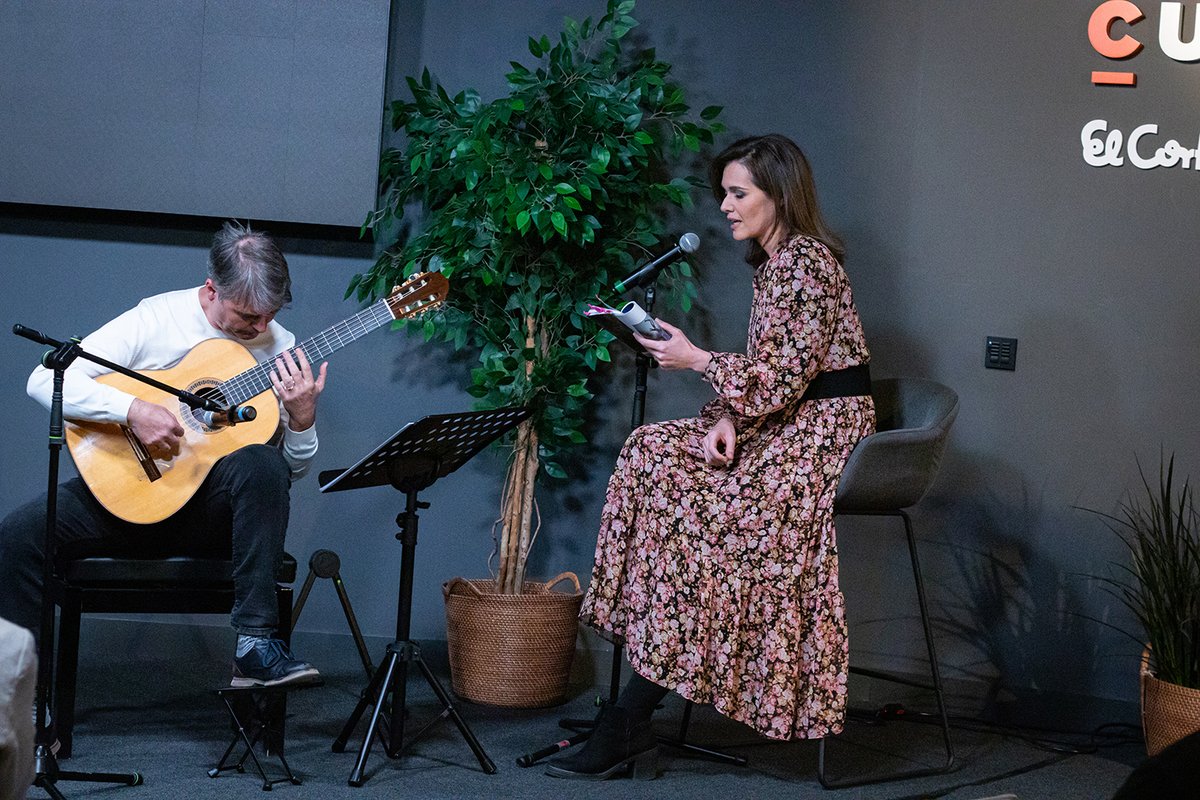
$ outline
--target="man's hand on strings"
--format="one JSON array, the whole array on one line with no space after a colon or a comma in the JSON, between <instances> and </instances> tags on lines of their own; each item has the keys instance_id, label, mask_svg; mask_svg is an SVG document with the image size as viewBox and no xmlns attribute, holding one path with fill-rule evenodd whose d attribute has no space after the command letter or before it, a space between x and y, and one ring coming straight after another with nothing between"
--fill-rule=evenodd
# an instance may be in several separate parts
<instances>
[{"instance_id":1,"label":"man's hand on strings","mask_svg":"<svg viewBox=\"0 0 1200 800\"><path fill-rule=\"evenodd\" d=\"M289 427L294 431L302 431L312 426L315 421L317 399L325 387L327 362L322 362L315 377L312 368L302 349L297 348L292 353L294 357L286 353L275 358L275 369L270 374L270 379L275 392L280 399L289 417Z\"/></svg>"}]
</instances>

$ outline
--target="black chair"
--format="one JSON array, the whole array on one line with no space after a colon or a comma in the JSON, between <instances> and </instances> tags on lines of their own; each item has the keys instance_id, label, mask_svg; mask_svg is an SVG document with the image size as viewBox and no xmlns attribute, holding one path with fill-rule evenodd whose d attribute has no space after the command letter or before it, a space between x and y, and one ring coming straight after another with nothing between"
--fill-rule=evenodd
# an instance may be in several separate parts
<instances>
[{"instance_id":1,"label":"black chair","mask_svg":"<svg viewBox=\"0 0 1200 800\"><path fill-rule=\"evenodd\" d=\"M903 520L929 663L931 681L927 682L878 670L850 667L852 673L932 691L935 695L946 757L940 765L843 780L831 780L826 771L827 736L819 742L818 778L824 788L842 788L949 772L954 766L953 745L927 601L911 519L906 510L917 504L928 491L936 476L948 435L959 408L956 392L934 381L911 378L873 381L872 389L877 411L877 432L863 439L852 452L841 478L835 500L835 516L869 515L898 517Z\"/></svg>"},{"instance_id":2,"label":"black chair","mask_svg":"<svg viewBox=\"0 0 1200 800\"><path fill-rule=\"evenodd\" d=\"M59 757L65 758L71 755L74 723L81 615L85 613L201 613L228 614L233 606L232 561L228 559L180 556L139 558L127 557L88 557L60 559L47 590L60 611L53 696L53 721L60 744ZM276 592L279 614L279 636L289 641L292 625L292 588L297 572L296 559L285 553L277 577Z\"/></svg>"}]
</instances>

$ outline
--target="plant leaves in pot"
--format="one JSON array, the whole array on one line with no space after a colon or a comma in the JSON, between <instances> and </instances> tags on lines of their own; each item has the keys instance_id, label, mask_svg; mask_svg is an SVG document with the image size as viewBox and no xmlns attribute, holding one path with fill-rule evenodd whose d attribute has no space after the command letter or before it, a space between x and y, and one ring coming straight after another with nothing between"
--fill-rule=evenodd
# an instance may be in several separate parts
<instances>
[{"instance_id":1,"label":"plant leaves in pot","mask_svg":"<svg viewBox=\"0 0 1200 800\"><path fill-rule=\"evenodd\" d=\"M1200 519L1195 506L1189 478L1178 487L1175 481L1175 457L1161 456L1157 485L1152 484L1139 463L1141 490L1122 501L1115 515L1097 512L1124 543L1130 558L1128 564L1114 564L1108 577L1100 578L1107 591L1120 600L1138 620L1144 638L1125 632L1145 646L1140 667L1141 714L1148 755L1153 756L1173 742L1200 729Z\"/></svg>"},{"instance_id":2,"label":"plant leaves in pot","mask_svg":"<svg viewBox=\"0 0 1200 800\"><path fill-rule=\"evenodd\" d=\"M381 157L381 203L364 224L383 243L407 210L420 206L419 222L405 240L385 249L368 272L354 277L346 293L374 299L411 272L440 270L451 282L450 298L442 308L405 327L477 358L467 391L477 398L476 408L529 407L532 416L502 443L510 452L496 540L495 580L447 582L448 624L456 624L449 604L491 592L512 597L543 595L550 584L525 583L525 570L541 521L533 489L541 480L566 478L562 455L586 443L585 412L594 395L597 368L609 363L613 335L587 320L587 308L645 260L663 238L667 210L691 207L693 189L703 186L690 162L721 128L715 105L692 117L681 87L671 81L669 65L630 43L628 34L636 25L633 0L610 0L599 22L567 20L559 39L529 38L528 49L538 63L530 68L515 62L507 76L508 94L488 103L470 88L452 95L427 73L407 81L413 99L390 104L393 129L405 136L404 149L388 148ZM696 293L690 265L682 260L664 270L661 296L666 303L688 310ZM512 641L540 625L526 620L505 633ZM579 596L577 580L574 607L562 610L574 627ZM457 660L454 642L463 640L451 632L451 661ZM672 177L676 165L687 175Z\"/></svg>"}]
</instances>

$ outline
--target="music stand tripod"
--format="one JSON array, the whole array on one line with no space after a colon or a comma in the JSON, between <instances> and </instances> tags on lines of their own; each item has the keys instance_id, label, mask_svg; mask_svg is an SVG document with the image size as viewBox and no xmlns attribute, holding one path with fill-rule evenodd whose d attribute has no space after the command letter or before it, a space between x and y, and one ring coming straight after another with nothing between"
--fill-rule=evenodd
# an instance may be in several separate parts
<instances>
[{"instance_id":1,"label":"music stand tripod","mask_svg":"<svg viewBox=\"0 0 1200 800\"><path fill-rule=\"evenodd\" d=\"M420 729L408 744L417 741L437 720L450 716L486 774L495 774L495 766L453 704L450 696L421 656L419 645L410 639L413 569L418 528L418 509L429 508L429 503L418 500L418 492L459 468L489 444L530 416L527 408L511 408L499 410L428 416L404 427L351 468L320 473L321 492L390 485L406 495L405 510L396 517L400 529L395 537L402 542L399 594L397 606L396 640L388 645L386 655L331 749L341 753L368 706L374 706L355 766L348 780L349 786L363 786L363 772L374 738L378 735L389 758L398 758L405 746L406 685L409 662L415 662L441 704L444 712ZM388 694L393 698L386 724L380 725Z\"/></svg>"}]
</instances>

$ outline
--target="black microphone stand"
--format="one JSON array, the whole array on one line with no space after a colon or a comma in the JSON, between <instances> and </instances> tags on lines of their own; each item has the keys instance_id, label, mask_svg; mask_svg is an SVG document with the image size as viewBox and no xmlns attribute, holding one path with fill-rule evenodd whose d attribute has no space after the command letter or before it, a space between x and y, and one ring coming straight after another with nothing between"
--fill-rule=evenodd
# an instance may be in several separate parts
<instances>
[{"instance_id":1,"label":"black microphone stand","mask_svg":"<svg viewBox=\"0 0 1200 800\"><path fill-rule=\"evenodd\" d=\"M639 347L636 352L635 380L634 397L631 421L631 431L635 430L643 424L649 371L654 362L648 352L643 348ZM656 297L656 290L657 278L645 286L642 307L649 317L653 319L653 309ZM616 697L618 686L614 681L613 685L612 698ZM619 665L619 658L615 663Z\"/></svg>"},{"instance_id":2,"label":"black microphone stand","mask_svg":"<svg viewBox=\"0 0 1200 800\"><path fill-rule=\"evenodd\" d=\"M636 354L635 367L635 377L630 432L642 426L644 420L649 371L656 364L648 352L631 338L619 337L634 348ZM560 727L575 732L569 738L518 757L515 762L521 767L530 767L548 757L585 741L591 736L593 720L566 718L559 721ZM624 638L618 635L613 639L612 658L610 670L609 703L615 703L619 695L624 646ZM653 309L656 297L657 274L653 274L644 285L642 308L653 319Z\"/></svg>"},{"instance_id":3,"label":"black microphone stand","mask_svg":"<svg viewBox=\"0 0 1200 800\"><path fill-rule=\"evenodd\" d=\"M515 762L521 767L530 767L544 759L587 740L592 734L593 720L560 719L560 727L575 732L569 738L518 757ZM631 431L641 427L644 420L649 371L656 363L643 347L635 346L636 355L634 391L631 422ZM680 737L676 739L658 736L659 742L698 756L741 766L747 763L745 757L727 754L687 742L682 735L689 723L692 707L690 702L685 708ZM620 680L624 655L624 636L614 635L610 673L609 703L616 703L620 692ZM649 275L649 280L645 283L642 307L651 319L656 296L657 274L643 270L620 284L625 284Z\"/></svg>"},{"instance_id":4,"label":"black microphone stand","mask_svg":"<svg viewBox=\"0 0 1200 800\"><path fill-rule=\"evenodd\" d=\"M66 800L55 784L62 780L119 783L131 786L139 785L144 781L140 773L89 773L60 771L53 750L53 737L48 724L48 713L52 699L55 618L54 605L48 589L53 574L57 520L57 497L60 455L64 442L63 391L65 371L76 358L83 358L142 382L176 397L193 409L224 414L229 425L241 418L253 419L252 413L239 417L237 407L223 407L211 397L204 397L165 384L83 350L77 338L63 342L17 323L12 329L14 334L54 348L43 355L42 365L53 371L53 385L50 410L46 524L43 553L42 598L38 658L39 662L36 701L35 786L44 789L53 800ZM254 412L248 405L243 411Z\"/></svg>"},{"instance_id":5,"label":"black microphone stand","mask_svg":"<svg viewBox=\"0 0 1200 800\"><path fill-rule=\"evenodd\" d=\"M52 576L56 525L57 494L60 452L64 443L63 394L64 371L78 357L84 355L77 340L57 343L42 337L34 340L53 345L56 349L45 354L41 363L54 372L49 425L49 456L46 521L43 562L43 588L38 649L38 677L36 691L36 722L35 777L33 785L43 789L53 800L66 800L56 784L62 780L114 783L136 786L144 782L139 772L123 774L60 771L53 750L53 737L48 728L48 713L53 675L54 606L47 588ZM29 331L21 326L14 326L14 333L30 338Z\"/></svg>"}]
</instances>

